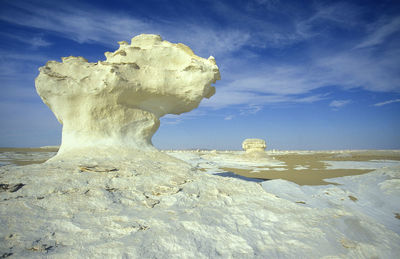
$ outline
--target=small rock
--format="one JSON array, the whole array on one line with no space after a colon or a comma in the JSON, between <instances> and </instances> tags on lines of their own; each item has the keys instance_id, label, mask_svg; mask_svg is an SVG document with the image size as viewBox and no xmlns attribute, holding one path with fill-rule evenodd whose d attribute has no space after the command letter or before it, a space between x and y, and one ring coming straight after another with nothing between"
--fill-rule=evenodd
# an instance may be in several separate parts
<instances>
[{"instance_id":1,"label":"small rock","mask_svg":"<svg viewBox=\"0 0 400 259\"><path fill-rule=\"evenodd\" d=\"M261 139L245 139L242 144L242 148L247 152L264 152L266 147L266 143L265 140Z\"/></svg>"}]
</instances>

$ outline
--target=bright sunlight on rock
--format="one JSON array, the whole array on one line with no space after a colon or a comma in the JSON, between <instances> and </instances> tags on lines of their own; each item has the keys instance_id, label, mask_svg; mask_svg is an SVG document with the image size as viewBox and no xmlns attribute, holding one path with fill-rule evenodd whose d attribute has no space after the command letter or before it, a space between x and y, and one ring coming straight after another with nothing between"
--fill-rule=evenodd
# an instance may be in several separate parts
<instances>
[{"instance_id":1,"label":"bright sunlight on rock","mask_svg":"<svg viewBox=\"0 0 400 259\"><path fill-rule=\"evenodd\" d=\"M133 38L130 44L124 41L119 42L120 48L113 53L105 52L106 60L91 63L82 57L70 57L62 58L62 62L50 61L43 67L39 69L40 73L35 82L37 91L44 103L48 105L63 126L62 135L62 142L58 155L77 153L77 149L94 151L100 149L115 153L115 150L135 150L156 151L150 140L160 125L159 118L167 114L179 114L190 111L197 107L203 98L210 98L215 92L215 88L210 85L220 79L219 71L214 58L210 56L207 60L196 55L189 47L183 44L174 44L164 40L158 35L142 34Z\"/></svg>"},{"instance_id":2,"label":"bright sunlight on rock","mask_svg":"<svg viewBox=\"0 0 400 259\"><path fill-rule=\"evenodd\" d=\"M249 153L254 152L264 152L265 148L266 148L266 144L265 140L261 139L245 139L242 144L242 148L247 152Z\"/></svg>"}]
</instances>

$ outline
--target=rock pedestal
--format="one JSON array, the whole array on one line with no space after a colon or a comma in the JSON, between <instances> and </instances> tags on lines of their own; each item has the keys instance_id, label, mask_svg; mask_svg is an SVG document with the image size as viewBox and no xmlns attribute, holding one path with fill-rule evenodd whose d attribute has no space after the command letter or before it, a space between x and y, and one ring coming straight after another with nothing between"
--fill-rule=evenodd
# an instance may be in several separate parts
<instances>
[{"instance_id":1,"label":"rock pedestal","mask_svg":"<svg viewBox=\"0 0 400 259\"><path fill-rule=\"evenodd\" d=\"M245 139L242 144L242 148L248 153L259 152L264 152L266 147L266 143L265 140L261 139Z\"/></svg>"},{"instance_id":2,"label":"rock pedestal","mask_svg":"<svg viewBox=\"0 0 400 259\"><path fill-rule=\"evenodd\" d=\"M133 38L130 44L124 41L119 42L120 48L113 53L105 52L106 60L91 63L82 57L70 57L62 58L62 62L50 61L43 67L39 69L40 73L35 82L37 91L43 101L53 112L63 126L62 135L62 141L58 155L78 149L86 148L93 149L111 149L116 150L121 149L148 151L155 150L150 140L160 125L159 118L167 114L179 114L190 111L198 106L202 99L211 97L215 92L215 88L210 85L220 79L219 70L212 56L207 59L196 56L189 47L183 44L175 44L162 40L160 36L143 34Z\"/></svg>"}]
</instances>

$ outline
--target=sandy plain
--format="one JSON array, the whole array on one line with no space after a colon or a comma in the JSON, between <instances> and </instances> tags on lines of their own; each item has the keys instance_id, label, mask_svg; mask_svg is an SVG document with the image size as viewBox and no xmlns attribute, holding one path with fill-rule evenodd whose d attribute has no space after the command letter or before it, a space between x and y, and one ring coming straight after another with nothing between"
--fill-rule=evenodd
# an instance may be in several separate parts
<instances>
[{"instance_id":1,"label":"sandy plain","mask_svg":"<svg viewBox=\"0 0 400 259\"><path fill-rule=\"evenodd\" d=\"M378 151L370 150L368 151L348 151L344 153L341 150L337 153L319 151L315 153L290 153L277 155L273 155L274 158L285 163L287 169L283 171L271 169L267 170L259 169L255 168L250 170L235 168L221 168L224 170L233 172L233 173L247 177L267 180L278 179L282 179L290 181L300 185L317 185L336 184L323 179L325 179L364 174L373 171L372 169L328 169L328 165L327 161L354 161L361 162L383 160L400 161L400 152L396 151Z\"/></svg>"},{"instance_id":2,"label":"sandy plain","mask_svg":"<svg viewBox=\"0 0 400 259\"><path fill-rule=\"evenodd\" d=\"M358 150L356 151L270 151L266 153L270 158L285 163L285 168L270 167L253 165L249 168L231 167L219 166L223 173L232 173L238 176L243 176L243 179L249 178L264 181L276 179L283 179L301 185L326 185L330 184L337 185L324 179L365 174L373 171L374 169L357 168L345 169L329 169L329 161L363 162L374 161L400 161L400 150ZM58 147L51 147L33 148L0 148L0 163L7 164L12 164L20 166L43 163L57 153ZM209 151L191 151L185 152L209 153ZM201 171L206 171L206 168L200 168ZM238 151L230 151L233 153L238 153ZM225 153L230 153L229 151L222 151Z\"/></svg>"}]
</instances>

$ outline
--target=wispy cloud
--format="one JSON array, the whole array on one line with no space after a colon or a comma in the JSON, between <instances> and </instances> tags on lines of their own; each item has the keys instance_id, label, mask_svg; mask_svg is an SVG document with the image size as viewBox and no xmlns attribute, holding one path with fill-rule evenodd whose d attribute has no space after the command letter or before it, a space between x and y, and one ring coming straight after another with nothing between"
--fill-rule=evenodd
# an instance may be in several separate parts
<instances>
[{"instance_id":1,"label":"wispy cloud","mask_svg":"<svg viewBox=\"0 0 400 259\"><path fill-rule=\"evenodd\" d=\"M360 26L360 16L362 12L361 8L357 6L347 2L336 2L327 4L325 3L315 2L315 12L310 16L299 20L295 22L296 33L300 35L305 39L314 37L321 36L329 37L329 29L336 27L349 29L355 26Z\"/></svg>"},{"instance_id":2,"label":"wispy cloud","mask_svg":"<svg viewBox=\"0 0 400 259\"><path fill-rule=\"evenodd\" d=\"M343 90L358 89L380 92L400 92L400 74L398 68L400 64L400 51L395 48L388 47L379 55L369 49L360 49L330 50L326 52L317 49L303 65L296 62L290 63L259 61L257 65L253 67L254 61L244 59L233 62L229 59L229 63L235 63L236 68L225 75L230 80L221 83L217 89L217 94L211 100L207 100L204 104L215 107L226 107L232 105L247 105L251 104L262 105L276 103L295 102L306 101L311 102L326 99L323 95L316 95L312 93L318 89L323 92L323 87L335 87Z\"/></svg>"},{"instance_id":3,"label":"wispy cloud","mask_svg":"<svg viewBox=\"0 0 400 259\"><path fill-rule=\"evenodd\" d=\"M397 69L400 65L400 51L395 45L378 54L365 47L381 43L399 27L400 18L385 20L365 37L346 45L346 48L320 48L315 37L325 36L334 39L324 28L331 26L350 29L354 26L367 27L360 19L363 9L353 4L341 2L330 4L315 4L313 9L299 14L296 8L281 9L282 1L261 1L255 2L270 11L271 18L266 19L256 15L248 15L242 10L218 1L210 1L210 10L221 19L225 19L230 26L224 27L212 22L190 20L184 23L180 19L163 21L129 15L123 11L113 12L91 6L74 6L66 5L58 6L50 2L45 5L38 5L10 1L11 9L6 11L0 11L0 19L7 22L31 28L41 29L45 33L51 33L81 43L92 43L115 46L116 41L126 40L140 33L152 33L161 34L165 39L187 44L201 56L216 55L222 73L222 81L218 82L217 93L213 98L204 101L201 106L216 109L237 105L242 111L253 105L258 108L267 105L285 103L313 103L327 98L322 94L315 94L314 91L329 86L335 86L345 89L358 88L373 91L400 92L400 74ZM301 41L307 42L309 47L303 53L300 61L286 55L280 60L259 59L258 52L250 49L265 50L271 48L283 48ZM32 45L39 47L48 45L44 34L32 41ZM277 22L273 19L280 17L281 21ZM171 124L178 121L174 119L170 119ZM256 10L261 6L252 6Z\"/></svg>"},{"instance_id":4,"label":"wispy cloud","mask_svg":"<svg viewBox=\"0 0 400 259\"><path fill-rule=\"evenodd\" d=\"M245 107L240 109L240 115L255 114L262 110L263 106L259 105L251 104Z\"/></svg>"},{"instance_id":5,"label":"wispy cloud","mask_svg":"<svg viewBox=\"0 0 400 259\"><path fill-rule=\"evenodd\" d=\"M8 3L15 8L0 11L0 20L19 25L43 30L75 41L79 43L98 43L109 46L115 46L115 41L128 40L133 36L142 33L149 33L160 34L166 38L172 38L189 45L203 55L208 53L212 48L212 55L223 54L236 51L244 46L263 47L282 47L302 40L302 36L295 31L289 18L284 27L282 23L277 24L274 19L267 20L263 17L256 18L219 1L209 1L209 5L212 12L232 24L228 27L222 27L214 22L209 22L208 18L200 21L192 20L179 20L179 16L174 20L163 20L147 17L147 18L129 15L121 11L117 12L109 12L90 5L73 6L64 4L60 5L49 2L45 5L38 5L27 2L13 2ZM292 14L287 14L278 8L279 2L269 6L274 8L280 15L296 15L295 9ZM39 42L36 44L44 44Z\"/></svg>"},{"instance_id":6,"label":"wispy cloud","mask_svg":"<svg viewBox=\"0 0 400 259\"><path fill-rule=\"evenodd\" d=\"M324 86L328 83L324 77L318 76L317 72L323 70L317 67L313 67L311 71L309 68L286 65L282 65L264 64L266 65L258 66L256 70L245 71L241 74L235 76L233 81L226 88L244 91L257 92L265 94L280 95L301 94L306 93L314 89Z\"/></svg>"},{"instance_id":7,"label":"wispy cloud","mask_svg":"<svg viewBox=\"0 0 400 259\"><path fill-rule=\"evenodd\" d=\"M202 107L206 107L214 109L220 109L230 107L239 107L239 112L244 110L250 105L255 105L258 107L269 105L287 104L304 103L311 103L316 102L327 98L323 95L311 95L307 96L295 95L267 95L259 93L249 92L245 90L231 90L223 88L219 90L218 89L216 95L209 99L203 101L201 105Z\"/></svg>"},{"instance_id":8,"label":"wispy cloud","mask_svg":"<svg viewBox=\"0 0 400 259\"><path fill-rule=\"evenodd\" d=\"M9 52L4 51L0 51L0 56L2 60L14 60L27 62L30 61L38 62L42 62L48 58L47 56L40 54L32 53L28 53L30 54L24 53L13 52L7 51Z\"/></svg>"},{"instance_id":9,"label":"wispy cloud","mask_svg":"<svg viewBox=\"0 0 400 259\"><path fill-rule=\"evenodd\" d=\"M12 79L16 80L25 79L29 79L29 77L32 77L37 74L37 70L38 66L37 64L44 64L49 58L45 55L30 53L31 54L21 53L0 51L0 78L2 81L2 88L6 87L5 86L5 79Z\"/></svg>"},{"instance_id":10,"label":"wispy cloud","mask_svg":"<svg viewBox=\"0 0 400 259\"><path fill-rule=\"evenodd\" d=\"M232 115L229 115L225 117L224 120L231 120L236 116Z\"/></svg>"},{"instance_id":11,"label":"wispy cloud","mask_svg":"<svg viewBox=\"0 0 400 259\"><path fill-rule=\"evenodd\" d=\"M193 119L199 116L203 116L207 114L208 113L204 110L200 109L196 109L190 112L177 115L175 114L168 114L162 117L161 117L160 121L161 119L162 124L173 125L179 124L183 122L184 120L188 120Z\"/></svg>"},{"instance_id":12,"label":"wispy cloud","mask_svg":"<svg viewBox=\"0 0 400 259\"><path fill-rule=\"evenodd\" d=\"M393 99L395 100L391 100L383 102L375 103L374 106L382 106L394 103L400 102L400 99Z\"/></svg>"},{"instance_id":13,"label":"wispy cloud","mask_svg":"<svg viewBox=\"0 0 400 259\"><path fill-rule=\"evenodd\" d=\"M384 52L379 55L369 50L362 50L358 51L352 50L348 50L340 52L333 56L326 56L315 60L315 66L326 70L320 76L324 77L326 81L333 85L339 85L345 89L360 88L371 91L388 92L400 92L400 76L399 71L395 68L400 66L400 52L395 49L387 48Z\"/></svg>"},{"instance_id":14,"label":"wispy cloud","mask_svg":"<svg viewBox=\"0 0 400 259\"><path fill-rule=\"evenodd\" d=\"M11 4L18 8L0 12L0 20L19 25L43 30L80 43L94 43L109 46L115 46L117 41L128 40L133 36L143 33L161 34L164 38L170 39L190 45L198 53L204 56L221 54L234 51L240 48L247 43L250 38L250 34L245 31L233 28L219 28L210 25L206 26L194 23L177 21L166 21L160 22L155 20L133 17L122 12L118 13L114 13L99 9L93 6L83 8L64 5L60 9L57 5L47 6L39 6L27 3L20 4L17 2ZM39 37L32 40L31 44L38 46L45 46L48 42ZM22 42L24 39L18 37ZM213 53L209 53L211 49Z\"/></svg>"},{"instance_id":15,"label":"wispy cloud","mask_svg":"<svg viewBox=\"0 0 400 259\"><path fill-rule=\"evenodd\" d=\"M335 109L338 109L343 107L349 104L350 102L351 104L351 100L334 100L328 105L331 107Z\"/></svg>"},{"instance_id":16,"label":"wispy cloud","mask_svg":"<svg viewBox=\"0 0 400 259\"><path fill-rule=\"evenodd\" d=\"M23 43L29 46L33 49L36 49L42 47L46 47L52 45L52 43L44 39L43 36L39 35L30 35L32 34L19 35L15 33L6 33L2 32L1 34L0 32L0 37L3 37L18 41Z\"/></svg>"},{"instance_id":17,"label":"wispy cloud","mask_svg":"<svg viewBox=\"0 0 400 259\"><path fill-rule=\"evenodd\" d=\"M140 20L125 15L115 14L99 10L95 8L86 9L74 8L70 6L63 5L61 10L57 5L49 6L44 6L36 5L26 2L13 2L9 4L17 8L6 11L0 12L0 19L7 22L23 26L45 30L73 40L80 43L91 42L100 43L104 45L114 44L116 37L120 40L126 38L128 34L133 35L149 29L150 29L148 24Z\"/></svg>"},{"instance_id":18,"label":"wispy cloud","mask_svg":"<svg viewBox=\"0 0 400 259\"><path fill-rule=\"evenodd\" d=\"M293 21L299 17L297 8L293 7L289 4L285 4L284 1L246 1L246 3L242 3L239 8L229 1L229 4L225 3L222 1L214 1L208 1L211 8L217 15L227 21L244 34L249 34L250 38L246 43L246 45L259 48L282 48L298 42L304 39L303 35L298 33L293 25ZM263 15L259 15L261 11Z\"/></svg>"},{"instance_id":19,"label":"wispy cloud","mask_svg":"<svg viewBox=\"0 0 400 259\"><path fill-rule=\"evenodd\" d=\"M395 17L388 21L387 19L382 20L371 26L372 27L371 31L373 32L365 38L361 43L356 46L356 48L361 48L374 46L383 43L387 37L388 37L394 33L400 31L400 17Z\"/></svg>"}]
</instances>

